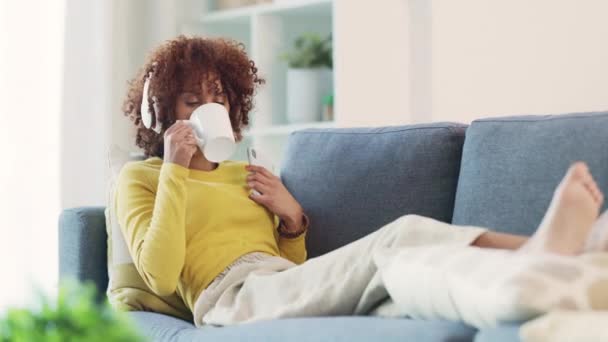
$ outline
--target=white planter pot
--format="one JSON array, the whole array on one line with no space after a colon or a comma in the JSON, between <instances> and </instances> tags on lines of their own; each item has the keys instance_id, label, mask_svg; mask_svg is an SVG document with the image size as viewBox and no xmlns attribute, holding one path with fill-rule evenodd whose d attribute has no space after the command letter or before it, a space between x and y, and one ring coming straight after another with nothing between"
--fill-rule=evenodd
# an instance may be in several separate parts
<instances>
[{"instance_id":1,"label":"white planter pot","mask_svg":"<svg viewBox=\"0 0 608 342\"><path fill-rule=\"evenodd\" d=\"M315 68L313 69L288 69L287 74L287 121L290 123L300 123L316 121L320 121L322 112L322 103L324 96L332 93L333 85L332 70L327 68Z\"/></svg>"}]
</instances>

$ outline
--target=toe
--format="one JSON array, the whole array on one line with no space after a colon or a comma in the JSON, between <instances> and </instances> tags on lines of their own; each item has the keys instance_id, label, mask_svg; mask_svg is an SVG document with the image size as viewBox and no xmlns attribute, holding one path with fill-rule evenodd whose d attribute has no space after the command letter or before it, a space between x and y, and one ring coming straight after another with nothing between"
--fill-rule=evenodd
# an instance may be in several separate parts
<instances>
[{"instance_id":1,"label":"toe","mask_svg":"<svg viewBox=\"0 0 608 342\"><path fill-rule=\"evenodd\" d=\"M597 203L601 203L603 199L602 197L603 197L602 195L596 187L592 187L589 189L594 199Z\"/></svg>"},{"instance_id":2,"label":"toe","mask_svg":"<svg viewBox=\"0 0 608 342\"><path fill-rule=\"evenodd\" d=\"M586 165L583 167L579 167L575 172L577 176L577 180L578 179L595 192L595 191L599 192L599 188L593 177L591 173Z\"/></svg>"},{"instance_id":3,"label":"toe","mask_svg":"<svg viewBox=\"0 0 608 342\"><path fill-rule=\"evenodd\" d=\"M587 187L592 191L595 193L599 193L600 192L599 187L598 187L596 182L592 180L584 182Z\"/></svg>"},{"instance_id":4,"label":"toe","mask_svg":"<svg viewBox=\"0 0 608 342\"><path fill-rule=\"evenodd\" d=\"M574 162L570 167L567 173L576 179L580 179L586 182L592 180L591 175L589 172L588 166L583 162Z\"/></svg>"},{"instance_id":5,"label":"toe","mask_svg":"<svg viewBox=\"0 0 608 342\"><path fill-rule=\"evenodd\" d=\"M599 202L603 201L603 194L595 181L592 181L589 186L592 192L598 201Z\"/></svg>"},{"instance_id":6,"label":"toe","mask_svg":"<svg viewBox=\"0 0 608 342\"><path fill-rule=\"evenodd\" d=\"M573 163L572 166L583 170L586 171L590 170L589 169L587 163L583 161L577 161Z\"/></svg>"},{"instance_id":7,"label":"toe","mask_svg":"<svg viewBox=\"0 0 608 342\"><path fill-rule=\"evenodd\" d=\"M586 188L591 194L596 203L601 204L603 201L603 195L597 186L595 182L591 182L589 183L585 183Z\"/></svg>"}]
</instances>

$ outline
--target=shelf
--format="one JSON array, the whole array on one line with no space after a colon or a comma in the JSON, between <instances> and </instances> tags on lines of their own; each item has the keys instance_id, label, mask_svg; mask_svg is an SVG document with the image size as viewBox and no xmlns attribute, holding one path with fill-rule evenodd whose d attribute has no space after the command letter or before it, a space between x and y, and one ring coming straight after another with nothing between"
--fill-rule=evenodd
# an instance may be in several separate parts
<instances>
[{"instance_id":1,"label":"shelf","mask_svg":"<svg viewBox=\"0 0 608 342\"><path fill-rule=\"evenodd\" d=\"M215 23L221 24L228 23L246 23L252 15L272 14L288 16L292 15L319 16L323 16L327 14L331 8L332 0L295 0L275 3L256 5L224 10L219 10L210 12L202 16L201 21L208 24Z\"/></svg>"},{"instance_id":2,"label":"shelf","mask_svg":"<svg viewBox=\"0 0 608 342\"><path fill-rule=\"evenodd\" d=\"M332 128L336 127L335 121L324 121L322 122L316 122L293 124L281 125L277 125L265 127L256 128L249 131L245 131L244 136L274 136L287 135L295 131L308 128Z\"/></svg>"},{"instance_id":3,"label":"shelf","mask_svg":"<svg viewBox=\"0 0 608 342\"><path fill-rule=\"evenodd\" d=\"M242 7L238 8L225 10L213 11L206 14L202 16L201 21L206 24L221 23L221 24L228 23L247 23L256 8L262 6L267 6L265 5L255 5L253 6Z\"/></svg>"},{"instance_id":4,"label":"shelf","mask_svg":"<svg viewBox=\"0 0 608 342\"><path fill-rule=\"evenodd\" d=\"M216 0L201 0L207 3L204 7L208 11L201 14L186 28L196 34L213 37L225 37L245 43L249 57L254 60L261 74L267 82L256 95L255 115L262 115L254 119L248 129L243 131L243 137L246 142L242 146L252 145L267 151L270 158L279 163L283 155L285 146L284 141L292 132L309 128L332 128L338 125L333 121L322 121L291 124L286 124L287 99L289 95L287 89L287 64L277 59L280 54L293 48L295 39L308 32L317 32L322 36L331 35L333 31L333 15L335 0L275 0L271 3L265 3L242 7L218 10L214 10ZM246 153L241 149L235 154L235 158L246 159ZM332 81L331 87L336 91Z\"/></svg>"}]
</instances>

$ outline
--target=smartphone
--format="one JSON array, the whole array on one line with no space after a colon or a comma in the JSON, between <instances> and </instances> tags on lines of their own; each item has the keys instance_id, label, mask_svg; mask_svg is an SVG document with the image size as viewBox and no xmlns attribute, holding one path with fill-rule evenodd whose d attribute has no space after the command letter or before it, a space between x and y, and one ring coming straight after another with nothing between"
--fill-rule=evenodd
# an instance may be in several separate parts
<instances>
[{"instance_id":1,"label":"smartphone","mask_svg":"<svg viewBox=\"0 0 608 342\"><path fill-rule=\"evenodd\" d=\"M274 166L271 160L262 154L261 154L259 150L252 147L247 147L247 154L249 165L261 166L265 168L269 171L274 174ZM258 195L260 194L257 190L251 190L254 194Z\"/></svg>"}]
</instances>

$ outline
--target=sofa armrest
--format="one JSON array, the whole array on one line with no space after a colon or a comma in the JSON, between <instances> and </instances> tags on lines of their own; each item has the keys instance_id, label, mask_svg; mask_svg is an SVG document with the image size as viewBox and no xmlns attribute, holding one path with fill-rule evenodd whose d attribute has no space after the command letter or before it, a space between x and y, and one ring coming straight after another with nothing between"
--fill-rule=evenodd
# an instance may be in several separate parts
<instances>
[{"instance_id":1,"label":"sofa armrest","mask_svg":"<svg viewBox=\"0 0 608 342\"><path fill-rule=\"evenodd\" d=\"M79 207L62 210L59 220L59 279L72 278L81 281L90 280L96 285L99 295L104 295L108 284L107 263L107 237L105 223L104 207Z\"/></svg>"}]
</instances>

